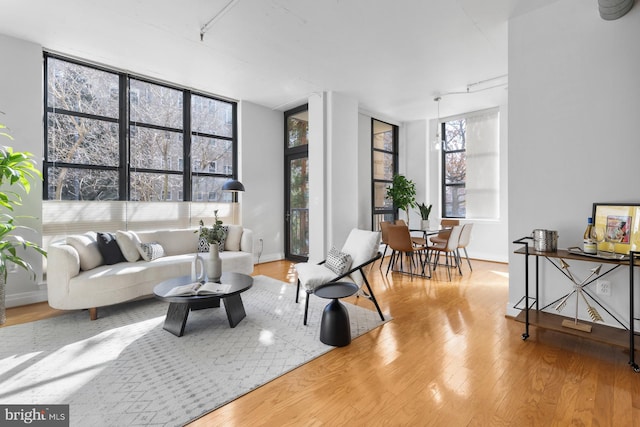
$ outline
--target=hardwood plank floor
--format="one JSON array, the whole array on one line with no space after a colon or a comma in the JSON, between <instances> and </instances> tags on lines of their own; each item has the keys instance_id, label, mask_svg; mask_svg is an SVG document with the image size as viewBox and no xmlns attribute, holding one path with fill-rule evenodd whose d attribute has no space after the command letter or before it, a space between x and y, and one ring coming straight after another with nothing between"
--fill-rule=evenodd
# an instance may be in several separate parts
<instances>
[{"instance_id":1,"label":"hardwood plank floor","mask_svg":"<svg viewBox=\"0 0 640 427\"><path fill-rule=\"evenodd\" d=\"M394 320L352 341L350 345L330 352L193 422L188 426L330 425L521 426L640 426L640 378L628 365L628 350L553 331L531 328L529 340L522 341L523 324L504 316L508 295L508 265L474 260L472 273L463 265L463 276L454 275L448 283L445 269L439 268L431 280L393 273L386 276L376 265L368 275L383 312L392 316ZM59 314L44 303L8 310L8 325ZM291 261L279 261L256 266L255 272L296 284ZM351 298L345 300L363 307L375 309L369 300Z\"/></svg>"}]
</instances>

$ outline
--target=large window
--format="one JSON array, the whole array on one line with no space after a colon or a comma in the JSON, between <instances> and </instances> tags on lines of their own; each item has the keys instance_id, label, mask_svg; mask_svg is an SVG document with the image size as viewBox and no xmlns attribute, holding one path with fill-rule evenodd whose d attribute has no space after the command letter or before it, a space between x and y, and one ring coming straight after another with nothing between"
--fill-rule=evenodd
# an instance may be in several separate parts
<instances>
[{"instance_id":1,"label":"large window","mask_svg":"<svg viewBox=\"0 0 640 427\"><path fill-rule=\"evenodd\" d=\"M441 123L442 145L442 216L446 218L459 218L496 219L499 215L499 114L497 109L492 109L445 120Z\"/></svg>"},{"instance_id":2,"label":"large window","mask_svg":"<svg viewBox=\"0 0 640 427\"><path fill-rule=\"evenodd\" d=\"M398 127L372 118L372 211L373 215L372 228L377 231L381 221L393 221L396 217L397 213L393 206L392 201L386 198L386 189L392 184L393 176L397 173Z\"/></svg>"},{"instance_id":3,"label":"large window","mask_svg":"<svg viewBox=\"0 0 640 427\"><path fill-rule=\"evenodd\" d=\"M44 199L49 200L230 201L230 193L221 193L221 187L228 178L236 178L236 103L223 100L123 73L86 64L45 53L45 127L46 140L44 168L45 186Z\"/></svg>"}]
</instances>

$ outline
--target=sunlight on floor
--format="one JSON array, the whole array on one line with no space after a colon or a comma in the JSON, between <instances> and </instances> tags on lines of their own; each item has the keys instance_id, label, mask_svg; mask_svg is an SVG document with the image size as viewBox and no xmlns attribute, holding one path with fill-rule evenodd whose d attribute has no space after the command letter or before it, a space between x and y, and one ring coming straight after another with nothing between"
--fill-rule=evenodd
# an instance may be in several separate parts
<instances>
[{"instance_id":1,"label":"sunlight on floor","mask_svg":"<svg viewBox=\"0 0 640 427\"><path fill-rule=\"evenodd\" d=\"M504 272L500 271L491 270L491 274L492 273L507 279L509 278L509 274L508 272Z\"/></svg>"},{"instance_id":2,"label":"sunlight on floor","mask_svg":"<svg viewBox=\"0 0 640 427\"><path fill-rule=\"evenodd\" d=\"M260 332L259 341L260 343L265 345L268 346L272 345L274 342L274 333L271 331L267 330L263 330Z\"/></svg>"},{"instance_id":3,"label":"sunlight on floor","mask_svg":"<svg viewBox=\"0 0 640 427\"><path fill-rule=\"evenodd\" d=\"M150 330L157 327L165 320L163 316L130 325L113 329L64 345L59 348L50 350L49 354L45 351L41 352L15 356L14 361L23 361L18 365L14 364L14 372L11 378L5 379L0 397L14 396L19 398L25 393L29 394L29 389L39 387L45 395L57 396L60 401L47 403L64 403L66 397L80 390L96 376L98 372L105 368L133 343ZM60 395L60 384L64 381L65 396ZM3 368L3 372L9 372Z\"/></svg>"}]
</instances>

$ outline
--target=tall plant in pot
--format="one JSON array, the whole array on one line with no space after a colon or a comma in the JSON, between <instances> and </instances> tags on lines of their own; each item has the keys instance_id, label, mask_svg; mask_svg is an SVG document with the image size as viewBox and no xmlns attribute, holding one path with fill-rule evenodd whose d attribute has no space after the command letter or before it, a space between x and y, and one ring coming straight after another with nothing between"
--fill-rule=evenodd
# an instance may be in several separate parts
<instances>
[{"instance_id":1,"label":"tall plant in pot","mask_svg":"<svg viewBox=\"0 0 640 427\"><path fill-rule=\"evenodd\" d=\"M391 186L387 187L386 194L387 198L391 200L394 206L406 212L407 220L407 226L409 223L409 208L416 208L416 199L415 201L416 194L415 183L402 175L394 175Z\"/></svg>"},{"instance_id":2,"label":"tall plant in pot","mask_svg":"<svg viewBox=\"0 0 640 427\"><path fill-rule=\"evenodd\" d=\"M31 188L30 179L42 179L42 175L37 168L32 154L28 152L14 152L12 148L7 146L0 146L0 325L6 322L6 311L5 300L7 277L10 265L13 264L26 270L30 275L32 280L36 279L35 271L30 263L22 257L19 249L28 250L34 250L46 257L46 251L37 244L29 241L19 235L13 234L17 231L33 230L28 227L18 225L17 221L20 217L13 217L14 207L21 205L22 201L21 193L28 194ZM9 139L14 139L3 130L7 128L0 123L0 135ZM17 191L9 190L15 187Z\"/></svg>"}]
</instances>

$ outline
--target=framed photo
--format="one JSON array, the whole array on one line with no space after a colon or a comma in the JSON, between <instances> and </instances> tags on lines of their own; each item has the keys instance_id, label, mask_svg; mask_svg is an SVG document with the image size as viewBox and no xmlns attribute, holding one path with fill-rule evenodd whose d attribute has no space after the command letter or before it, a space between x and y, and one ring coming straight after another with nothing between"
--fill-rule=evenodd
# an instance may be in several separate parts
<instances>
[{"instance_id":1,"label":"framed photo","mask_svg":"<svg viewBox=\"0 0 640 427\"><path fill-rule=\"evenodd\" d=\"M597 238L598 251L609 252L613 252L627 255L632 250L637 251L640 247L640 203L594 203L592 215L593 219L593 225Z\"/></svg>"}]
</instances>

